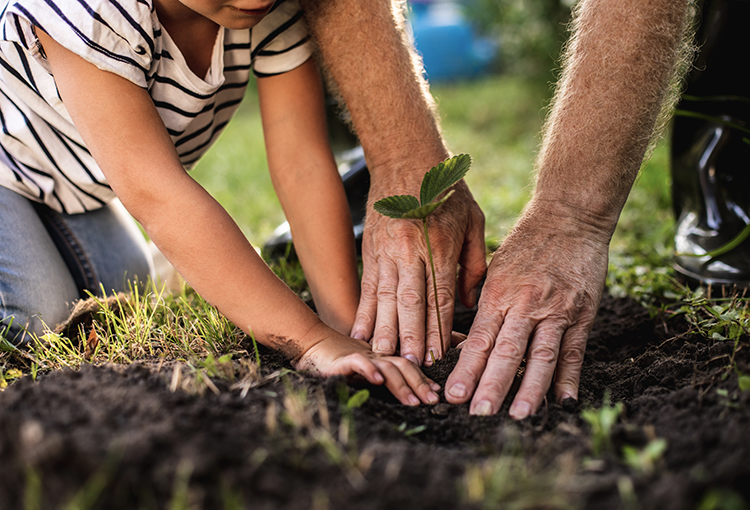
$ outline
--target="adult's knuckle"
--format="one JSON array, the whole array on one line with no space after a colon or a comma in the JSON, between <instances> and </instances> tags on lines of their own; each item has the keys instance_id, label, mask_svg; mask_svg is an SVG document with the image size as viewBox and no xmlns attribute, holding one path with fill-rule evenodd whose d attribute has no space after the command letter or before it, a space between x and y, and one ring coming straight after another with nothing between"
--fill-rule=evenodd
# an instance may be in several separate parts
<instances>
[{"instance_id":1,"label":"adult's knuckle","mask_svg":"<svg viewBox=\"0 0 750 510\"><path fill-rule=\"evenodd\" d=\"M395 338L398 332L393 325L386 323L377 325L375 336L375 341L382 342L386 342L390 343L392 338Z\"/></svg>"},{"instance_id":2,"label":"adult's knuckle","mask_svg":"<svg viewBox=\"0 0 750 510\"><path fill-rule=\"evenodd\" d=\"M585 344L583 349L579 348L569 348L563 349L560 355L561 356L561 360L564 364L569 365L577 366L583 363L585 348Z\"/></svg>"},{"instance_id":3,"label":"adult's knuckle","mask_svg":"<svg viewBox=\"0 0 750 510\"><path fill-rule=\"evenodd\" d=\"M378 286L375 282L368 280L363 279L361 283L361 294L364 296L377 296Z\"/></svg>"},{"instance_id":4,"label":"adult's knuckle","mask_svg":"<svg viewBox=\"0 0 750 510\"><path fill-rule=\"evenodd\" d=\"M493 342L485 335L475 335L473 336L469 336L464 343L462 350L465 353L477 353L485 355L489 354L493 347Z\"/></svg>"},{"instance_id":5,"label":"adult's knuckle","mask_svg":"<svg viewBox=\"0 0 750 510\"><path fill-rule=\"evenodd\" d=\"M437 297L437 301L438 305L441 309L446 308L453 306L454 300L454 293L449 290L445 288L438 288Z\"/></svg>"},{"instance_id":6,"label":"adult's knuckle","mask_svg":"<svg viewBox=\"0 0 750 510\"><path fill-rule=\"evenodd\" d=\"M361 310L356 313L355 322L359 324L370 324L375 321L375 317L371 313Z\"/></svg>"},{"instance_id":7,"label":"adult's knuckle","mask_svg":"<svg viewBox=\"0 0 750 510\"><path fill-rule=\"evenodd\" d=\"M497 344L490 354L490 357L497 361L508 362L518 362L525 356L525 346L517 342L511 341L504 341Z\"/></svg>"},{"instance_id":8,"label":"adult's knuckle","mask_svg":"<svg viewBox=\"0 0 750 510\"><path fill-rule=\"evenodd\" d=\"M422 305L425 303L425 299L424 294L417 289L413 287L406 287L399 290L397 300L398 300L398 304L407 307L417 307Z\"/></svg>"},{"instance_id":9,"label":"adult's knuckle","mask_svg":"<svg viewBox=\"0 0 750 510\"><path fill-rule=\"evenodd\" d=\"M549 365L553 365L557 362L558 354L558 350L554 344L547 342L541 342L537 344L532 343L532 345L529 349L528 358L538 362L543 362Z\"/></svg>"},{"instance_id":10,"label":"adult's knuckle","mask_svg":"<svg viewBox=\"0 0 750 510\"><path fill-rule=\"evenodd\" d=\"M408 345L410 346L417 345L423 342L422 338L416 331L409 328L403 328L399 333L402 347Z\"/></svg>"},{"instance_id":11,"label":"adult's knuckle","mask_svg":"<svg viewBox=\"0 0 750 510\"><path fill-rule=\"evenodd\" d=\"M397 286L390 284L386 283L386 284L379 285L377 291L377 295L378 299L391 298L395 299L397 295Z\"/></svg>"}]
</instances>

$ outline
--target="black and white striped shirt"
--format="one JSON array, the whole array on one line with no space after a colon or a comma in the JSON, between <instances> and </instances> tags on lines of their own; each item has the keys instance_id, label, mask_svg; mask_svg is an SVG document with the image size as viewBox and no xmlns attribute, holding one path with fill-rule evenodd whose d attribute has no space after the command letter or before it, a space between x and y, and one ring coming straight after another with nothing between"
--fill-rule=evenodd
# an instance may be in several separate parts
<instances>
[{"instance_id":1,"label":"black and white striped shirt","mask_svg":"<svg viewBox=\"0 0 750 510\"><path fill-rule=\"evenodd\" d=\"M247 30L219 29L209 71L204 78L197 77L188 67L178 48L160 24L152 0L0 0L0 126L0 184L61 212L78 213L96 209L114 199L114 195L101 171L84 145L61 100L34 29L40 27L60 44L102 69L117 74L148 90L186 168L192 167L217 138L236 110L245 92L251 68L256 76L280 74L301 65L311 54L307 31L297 0L278 0L272 11L254 28Z\"/></svg>"}]
</instances>

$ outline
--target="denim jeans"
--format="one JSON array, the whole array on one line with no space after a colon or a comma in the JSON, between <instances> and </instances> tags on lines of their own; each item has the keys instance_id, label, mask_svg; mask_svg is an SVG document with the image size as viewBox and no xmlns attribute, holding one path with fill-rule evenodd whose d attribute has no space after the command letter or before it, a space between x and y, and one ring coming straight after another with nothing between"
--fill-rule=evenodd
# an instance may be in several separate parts
<instances>
[{"instance_id":1,"label":"denim jeans","mask_svg":"<svg viewBox=\"0 0 750 510\"><path fill-rule=\"evenodd\" d=\"M96 211L72 215L62 214L0 186L0 333L15 344L28 341L31 333L38 335L43 333L44 325L53 328L66 319L74 302L87 296L86 291L101 295L101 286L108 293L128 290L128 282L137 279L144 281L153 274L153 264L147 243L135 222L118 200Z\"/></svg>"}]
</instances>

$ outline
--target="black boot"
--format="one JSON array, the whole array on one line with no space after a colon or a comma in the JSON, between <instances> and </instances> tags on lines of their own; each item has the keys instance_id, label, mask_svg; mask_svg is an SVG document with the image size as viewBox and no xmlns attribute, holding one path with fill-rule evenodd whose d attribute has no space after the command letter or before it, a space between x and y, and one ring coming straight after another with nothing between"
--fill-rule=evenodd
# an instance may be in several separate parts
<instances>
[{"instance_id":1,"label":"black boot","mask_svg":"<svg viewBox=\"0 0 750 510\"><path fill-rule=\"evenodd\" d=\"M353 225L357 255L361 255L362 240L367 200L370 183L370 177L363 153L360 148L355 148L339 157L342 161L339 167L346 194ZM276 228L271 238L267 240L263 247L263 257L267 260L283 258L293 260L297 259L288 222L285 222Z\"/></svg>"},{"instance_id":2,"label":"black boot","mask_svg":"<svg viewBox=\"0 0 750 510\"><path fill-rule=\"evenodd\" d=\"M750 287L750 237L740 243L741 235L750 231L750 105L750 84L745 75L750 59L750 0L706 0L702 6L702 20L697 35L700 52L688 79L687 89L675 114L672 136L672 168L674 210L677 220L675 269L693 283Z\"/></svg>"}]
</instances>

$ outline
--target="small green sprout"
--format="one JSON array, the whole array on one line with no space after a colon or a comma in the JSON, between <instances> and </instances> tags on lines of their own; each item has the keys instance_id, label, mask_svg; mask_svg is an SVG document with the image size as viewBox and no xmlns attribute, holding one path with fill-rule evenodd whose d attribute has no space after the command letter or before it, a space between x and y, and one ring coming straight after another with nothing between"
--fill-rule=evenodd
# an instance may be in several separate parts
<instances>
[{"instance_id":1,"label":"small green sprout","mask_svg":"<svg viewBox=\"0 0 750 510\"><path fill-rule=\"evenodd\" d=\"M741 374L738 378L738 384L741 391L750 391L750 375L745 374Z\"/></svg>"},{"instance_id":2,"label":"small green sprout","mask_svg":"<svg viewBox=\"0 0 750 510\"><path fill-rule=\"evenodd\" d=\"M430 214L447 201L455 190L451 190L440 199L438 197L463 178L470 168L472 160L468 154L459 154L440 163L425 174L421 186L419 199L411 195L395 195L378 200L374 205L374 209L381 214L392 218L403 219L416 219L421 220L429 257L432 277L434 298L440 339L443 345L443 335L439 308L434 264L427 226L427 219Z\"/></svg>"},{"instance_id":3,"label":"small green sprout","mask_svg":"<svg viewBox=\"0 0 750 510\"><path fill-rule=\"evenodd\" d=\"M346 408L349 410L355 409L361 407L369 398L370 394L367 389L361 389L348 398L346 404Z\"/></svg>"},{"instance_id":4,"label":"small green sprout","mask_svg":"<svg viewBox=\"0 0 750 510\"><path fill-rule=\"evenodd\" d=\"M651 474L654 470L658 461L663 455L666 450L668 445L666 440L662 438L654 438L647 445L640 449L634 446L628 445L624 445L622 449L623 458L626 464L639 473Z\"/></svg>"},{"instance_id":5,"label":"small green sprout","mask_svg":"<svg viewBox=\"0 0 750 510\"><path fill-rule=\"evenodd\" d=\"M604 397L602 407L599 409L589 408L582 411L581 416L585 422L587 422L591 430L592 438L593 453L597 457L607 452L612 450L611 434L612 430L624 408L622 402L619 402L613 406L610 403L609 393L607 392Z\"/></svg>"}]
</instances>

